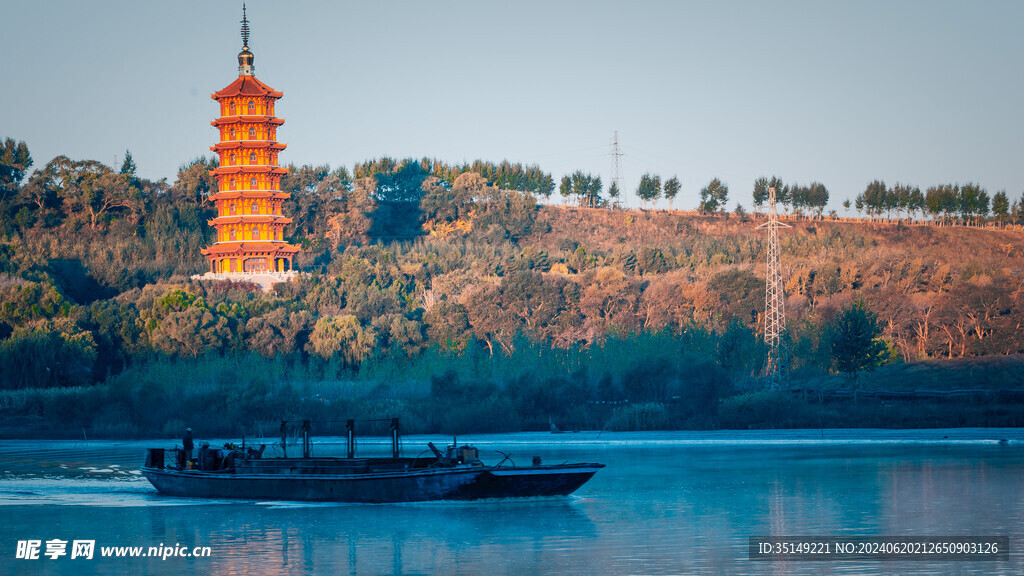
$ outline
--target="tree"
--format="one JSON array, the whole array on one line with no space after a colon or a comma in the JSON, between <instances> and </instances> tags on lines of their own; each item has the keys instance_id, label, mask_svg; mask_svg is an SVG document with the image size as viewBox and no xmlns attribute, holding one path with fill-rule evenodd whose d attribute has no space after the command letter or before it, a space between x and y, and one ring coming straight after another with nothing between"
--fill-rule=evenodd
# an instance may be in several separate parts
<instances>
[{"instance_id":1,"label":"tree","mask_svg":"<svg viewBox=\"0 0 1024 576\"><path fill-rule=\"evenodd\" d=\"M994 196L992 202L992 211L997 220L1000 224L1005 224L1008 220L1010 205L1006 191L999 191Z\"/></svg>"},{"instance_id":2,"label":"tree","mask_svg":"<svg viewBox=\"0 0 1024 576\"><path fill-rule=\"evenodd\" d=\"M862 203L870 219L873 220L877 216L885 209L888 192L884 181L880 180L875 180L868 184L864 192L858 196Z\"/></svg>"},{"instance_id":3,"label":"tree","mask_svg":"<svg viewBox=\"0 0 1024 576\"><path fill-rule=\"evenodd\" d=\"M192 203L196 205L206 205L209 196L217 192L217 180L210 172L218 167L220 161L215 157L198 157L182 165L179 169L176 180L171 189L171 202L175 203L184 202Z\"/></svg>"},{"instance_id":4,"label":"tree","mask_svg":"<svg viewBox=\"0 0 1024 576\"><path fill-rule=\"evenodd\" d=\"M642 201L645 208L648 202L656 201L660 195L662 185L660 176L652 175L645 172L642 176L636 192L638 196Z\"/></svg>"},{"instance_id":5,"label":"tree","mask_svg":"<svg viewBox=\"0 0 1024 576\"><path fill-rule=\"evenodd\" d=\"M0 341L0 359L6 368L0 376L0 387L7 389L61 386L81 386L91 383L93 367L97 356L95 343L92 333L79 327L69 318L59 317L53 319L34 322L16 328L11 336Z\"/></svg>"},{"instance_id":6,"label":"tree","mask_svg":"<svg viewBox=\"0 0 1024 576\"><path fill-rule=\"evenodd\" d=\"M863 301L858 301L843 310L833 322L831 328L831 348L833 364L838 371L850 374L855 386L857 373L863 370L872 370L883 363L887 354L887 345L879 338L882 330L878 324L876 315L865 308Z\"/></svg>"},{"instance_id":7,"label":"tree","mask_svg":"<svg viewBox=\"0 0 1024 576\"><path fill-rule=\"evenodd\" d=\"M562 177L559 187L559 192L563 199L563 204L568 201L568 198L573 194L573 189L572 180L570 176L567 175Z\"/></svg>"},{"instance_id":8,"label":"tree","mask_svg":"<svg viewBox=\"0 0 1024 576\"><path fill-rule=\"evenodd\" d=\"M753 202L755 209L755 214L759 212L769 198L769 180L765 177L760 177L755 181L753 191Z\"/></svg>"},{"instance_id":9,"label":"tree","mask_svg":"<svg viewBox=\"0 0 1024 576\"><path fill-rule=\"evenodd\" d=\"M959 204L959 213L965 224L969 224L972 220L976 224L980 223L980 219L988 214L989 210L989 203L990 199L988 193L978 185L973 183L968 183L960 187Z\"/></svg>"},{"instance_id":10,"label":"tree","mask_svg":"<svg viewBox=\"0 0 1024 576\"><path fill-rule=\"evenodd\" d=\"M603 188L603 185L600 176L592 177L587 188L587 204L591 207L596 207L601 206L604 202L600 195Z\"/></svg>"},{"instance_id":11,"label":"tree","mask_svg":"<svg viewBox=\"0 0 1024 576\"><path fill-rule=\"evenodd\" d=\"M753 197L756 214L767 201L770 195L770 188L775 188L777 198L777 202L785 203L788 199L788 195L785 190L782 180L775 176L770 179L764 177L758 178L755 182L753 193Z\"/></svg>"},{"instance_id":12,"label":"tree","mask_svg":"<svg viewBox=\"0 0 1024 576\"><path fill-rule=\"evenodd\" d=\"M621 191L617 181L613 181L611 185L608 190L608 195L615 208L618 206L619 198Z\"/></svg>"},{"instance_id":13,"label":"tree","mask_svg":"<svg viewBox=\"0 0 1024 576\"><path fill-rule=\"evenodd\" d=\"M120 168L119 173L130 177L134 177L136 173L137 167L130 152L131 151L126 150L125 158Z\"/></svg>"},{"instance_id":14,"label":"tree","mask_svg":"<svg viewBox=\"0 0 1024 576\"><path fill-rule=\"evenodd\" d=\"M1011 218L1014 223L1019 224L1024 223L1024 196L1023 194L1020 200L1014 202L1011 208Z\"/></svg>"},{"instance_id":15,"label":"tree","mask_svg":"<svg viewBox=\"0 0 1024 576\"><path fill-rule=\"evenodd\" d=\"M29 168L33 165L33 161L25 142L15 142L12 138L7 138L0 147L0 205L16 193Z\"/></svg>"},{"instance_id":16,"label":"tree","mask_svg":"<svg viewBox=\"0 0 1024 576\"><path fill-rule=\"evenodd\" d=\"M576 196L580 206L597 207L601 206L604 202L600 195L603 185L599 176L595 176L578 170L569 177L569 186L570 194Z\"/></svg>"},{"instance_id":17,"label":"tree","mask_svg":"<svg viewBox=\"0 0 1024 576\"><path fill-rule=\"evenodd\" d=\"M664 196L669 202L669 208L672 209L672 204L680 189L680 183L677 177L675 175L664 183Z\"/></svg>"},{"instance_id":18,"label":"tree","mask_svg":"<svg viewBox=\"0 0 1024 576\"><path fill-rule=\"evenodd\" d=\"M915 219L915 214L919 212L923 213L925 209L925 198L919 187L915 186L910 189L909 200L907 207L909 216L913 219Z\"/></svg>"},{"instance_id":19,"label":"tree","mask_svg":"<svg viewBox=\"0 0 1024 576\"><path fill-rule=\"evenodd\" d=\"M946 184L931 187L926 191L924 203L933 220L937 221L941 224L951 220L953 215L957 212L960 206L960 190L958 185L952 185Z\"/></svg>"},{"instance_id":20,"label":"tree","mask_svg":"<svg viewBox=\"0 0 1024 576\"><path fill-rule=\"evenodd\" d=\"M712 213L720 210L724 211L726 203L728 199L728 187L717 178L713 178L700 192L700 201L699 210L703 213Z\"/></svg>"},{"instance_id":21,"label":"tree","mask_svg":"<svg viewBox=\"0 0 1024 576\"><path fill-rule=\"evenodd\" d=\"M344 315L333 317L322 317L318 319L309 338L309 342L306 347L307 351L326 360L336 355L346 367L355 368L364 360L370 356L377 346L377 333L371 326L363 327L358 319L352 315Z\"/></svg>"},{"instance_id":22,"label":"tree","mask_svg":"<svg viewBox=\"0 0 1024 576\"><path fill-rule=\"evenodd\" d=\"M851 206L851 202L849 198L848 198L843 201L842 205L844 208L846 214L848 215Z\"/></svg>"},{"instance_id":23,"label":"tree","mask_svg":"<svg viewBox=\"0 0 1024 576\"><path fill-rule=\"evenodd\" d=\"M823 210L828 203L829 197L829 193L826 187L822 184L818 182L812 182L806 190L806 205L816 211L816 216L820 221Z\"/></svg>"}]
</instances>

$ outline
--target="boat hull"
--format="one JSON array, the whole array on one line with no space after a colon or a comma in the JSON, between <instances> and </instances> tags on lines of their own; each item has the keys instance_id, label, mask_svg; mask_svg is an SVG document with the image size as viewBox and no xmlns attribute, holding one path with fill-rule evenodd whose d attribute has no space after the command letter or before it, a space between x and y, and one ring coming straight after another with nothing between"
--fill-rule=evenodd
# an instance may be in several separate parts
<instances>
[{"instance_id":1,"label":"boat hull","mask_svg":"<svg viewBox=\"0 0 1024 576\"><path fill-rule=\"evenodd\" d=\"M565 496L576 490L604 465L598 464L575 464L559 466L542 466L518 468L478 467L441 468L400 472L348 474L241 474L230 472L210 472L143 467L142 473L160 493L175 496L256 500L282 500L378 503L553 496Z\"/></svg>"}]
</instances>

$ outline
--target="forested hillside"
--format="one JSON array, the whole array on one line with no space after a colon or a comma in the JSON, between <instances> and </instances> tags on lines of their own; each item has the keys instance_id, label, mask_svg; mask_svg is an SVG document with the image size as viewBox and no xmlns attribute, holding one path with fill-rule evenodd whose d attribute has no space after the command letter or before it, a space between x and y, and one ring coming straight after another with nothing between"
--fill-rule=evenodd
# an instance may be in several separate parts
<instances>
[{"instance_id":1,"label":"forested hillside","mask_svg":"<svg viewBox=\"0 0 1024 576\"><path fill-rule=\"evenodd\" d=\"M36 430L43 421L105 435L176 433L183 422L203 422L224 433L287 417L402 415L411 430L442 431L539 429L555 421L566 427L631 429L763 425L811 425L824 418L839 424L920 425L941 422L908 409L891 422L863 407L840 414L835 406L777 414L782 398L760 392L765 246L756 215L721 210L729 192L720 184L703 193L700 213L614 209L615 198L603 198L600 180L583 174L560 190L569 205L547 205L556 185L540 168L504 162L451 166L441 162L380 159L347 168L292 166L281 187L293 195L284 210L294 221L290 239L301 246L298 279L264 294L249 284L188 280L208 268L199 250L212 243L209 159L184 164L174 183L137 178L130 154L118 171L99 163L58 157L30 175L29 153L8 139L4 153L0 205L0 406L8 427ZM793 208L792 228L782 234L792 379L795 383L843 371L853 385L858 372L878 364L1024 353L1024 242L1020 231L989 227L977 213L942 212L931 226L905 219L845 222ZM876 352L847 349L851 320L866 325ZM1015 423L1014 416L988 411L981 424ZM1012 223L1018 212L1016 201L1001 222ZM848 357L874 356L851 369ZM807 197L821 197L813 184Z\"/></svg>"}]
</instances>

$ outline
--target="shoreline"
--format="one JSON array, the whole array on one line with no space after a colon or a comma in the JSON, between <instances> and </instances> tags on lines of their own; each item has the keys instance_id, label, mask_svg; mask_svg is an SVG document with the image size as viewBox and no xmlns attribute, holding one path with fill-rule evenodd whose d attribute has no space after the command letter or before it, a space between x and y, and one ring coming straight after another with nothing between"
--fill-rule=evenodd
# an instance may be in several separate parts
<instances>
[{"instance_id":1,"label":"shoreline","mask_svg":"<svg viewBox=\"0 0 1024 576\"><path fill-rule=\"evenodd\" d=\"M696 447L718 445L740 446L747 445L797 446L853 444L862 445L881 445L911 443L931 445L953 445L974 444L1024 446L1024 427L866 428L829 428L681 430L637 431L587 431L555 433L539 431L527 431L492 433L462 433L458 436L473 444L483 446L498 444L555 444L564 446L667 445ZM47 449L71 449L95 442L122 445L176 442L177 438L101 438L85 439L0 436L0 447L24 443L48 441ZM403 444L424 444L428 441L448 441L452 436L443 434L409 434L401 436ZM390 436L359 436L360 445L390 447ZM318 436L314 435L314 444L343 446L347 441L342 435ZM240 437L224 437L217 435L201 440L209 443L237 442ZM247 437L247 443L271 445L278 437ZM509 436L519 437L519 441L509 442Z\"/></svg>"}]
</instances>

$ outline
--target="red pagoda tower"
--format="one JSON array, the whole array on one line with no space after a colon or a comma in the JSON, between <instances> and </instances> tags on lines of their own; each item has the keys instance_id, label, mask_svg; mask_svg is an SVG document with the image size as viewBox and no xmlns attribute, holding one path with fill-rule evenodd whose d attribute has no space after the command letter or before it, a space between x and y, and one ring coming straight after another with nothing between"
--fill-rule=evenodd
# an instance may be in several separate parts
<instances>
[{"instance_id":1,"label":"red pagoda tower","mask_svg":"<svg viewBox=\"0 0 1024 576\"><path fill-rule=\"evenodd\" d=\"M218 215L208 222L217 232L217 241L201 252L209 259L211 273L217 275L292 272L292 258L300 249L284 241L284 227L292 221L282 215L282 203L291 195L280 191L280 177L288 171L278 166L278 153L287 146L276 141L276 131L285 121L274 116L274 103L284 95L254 77L253 54L248 47L249 27L243 6L242 35L243 47L238 56L239 77L225 88L210 96L220 104L220 117L210 123L219 130L219 142L210 149L219 155L219 167L211 172L218 180L218 193L211 195Z\"/></svg>"}]
</instances>

